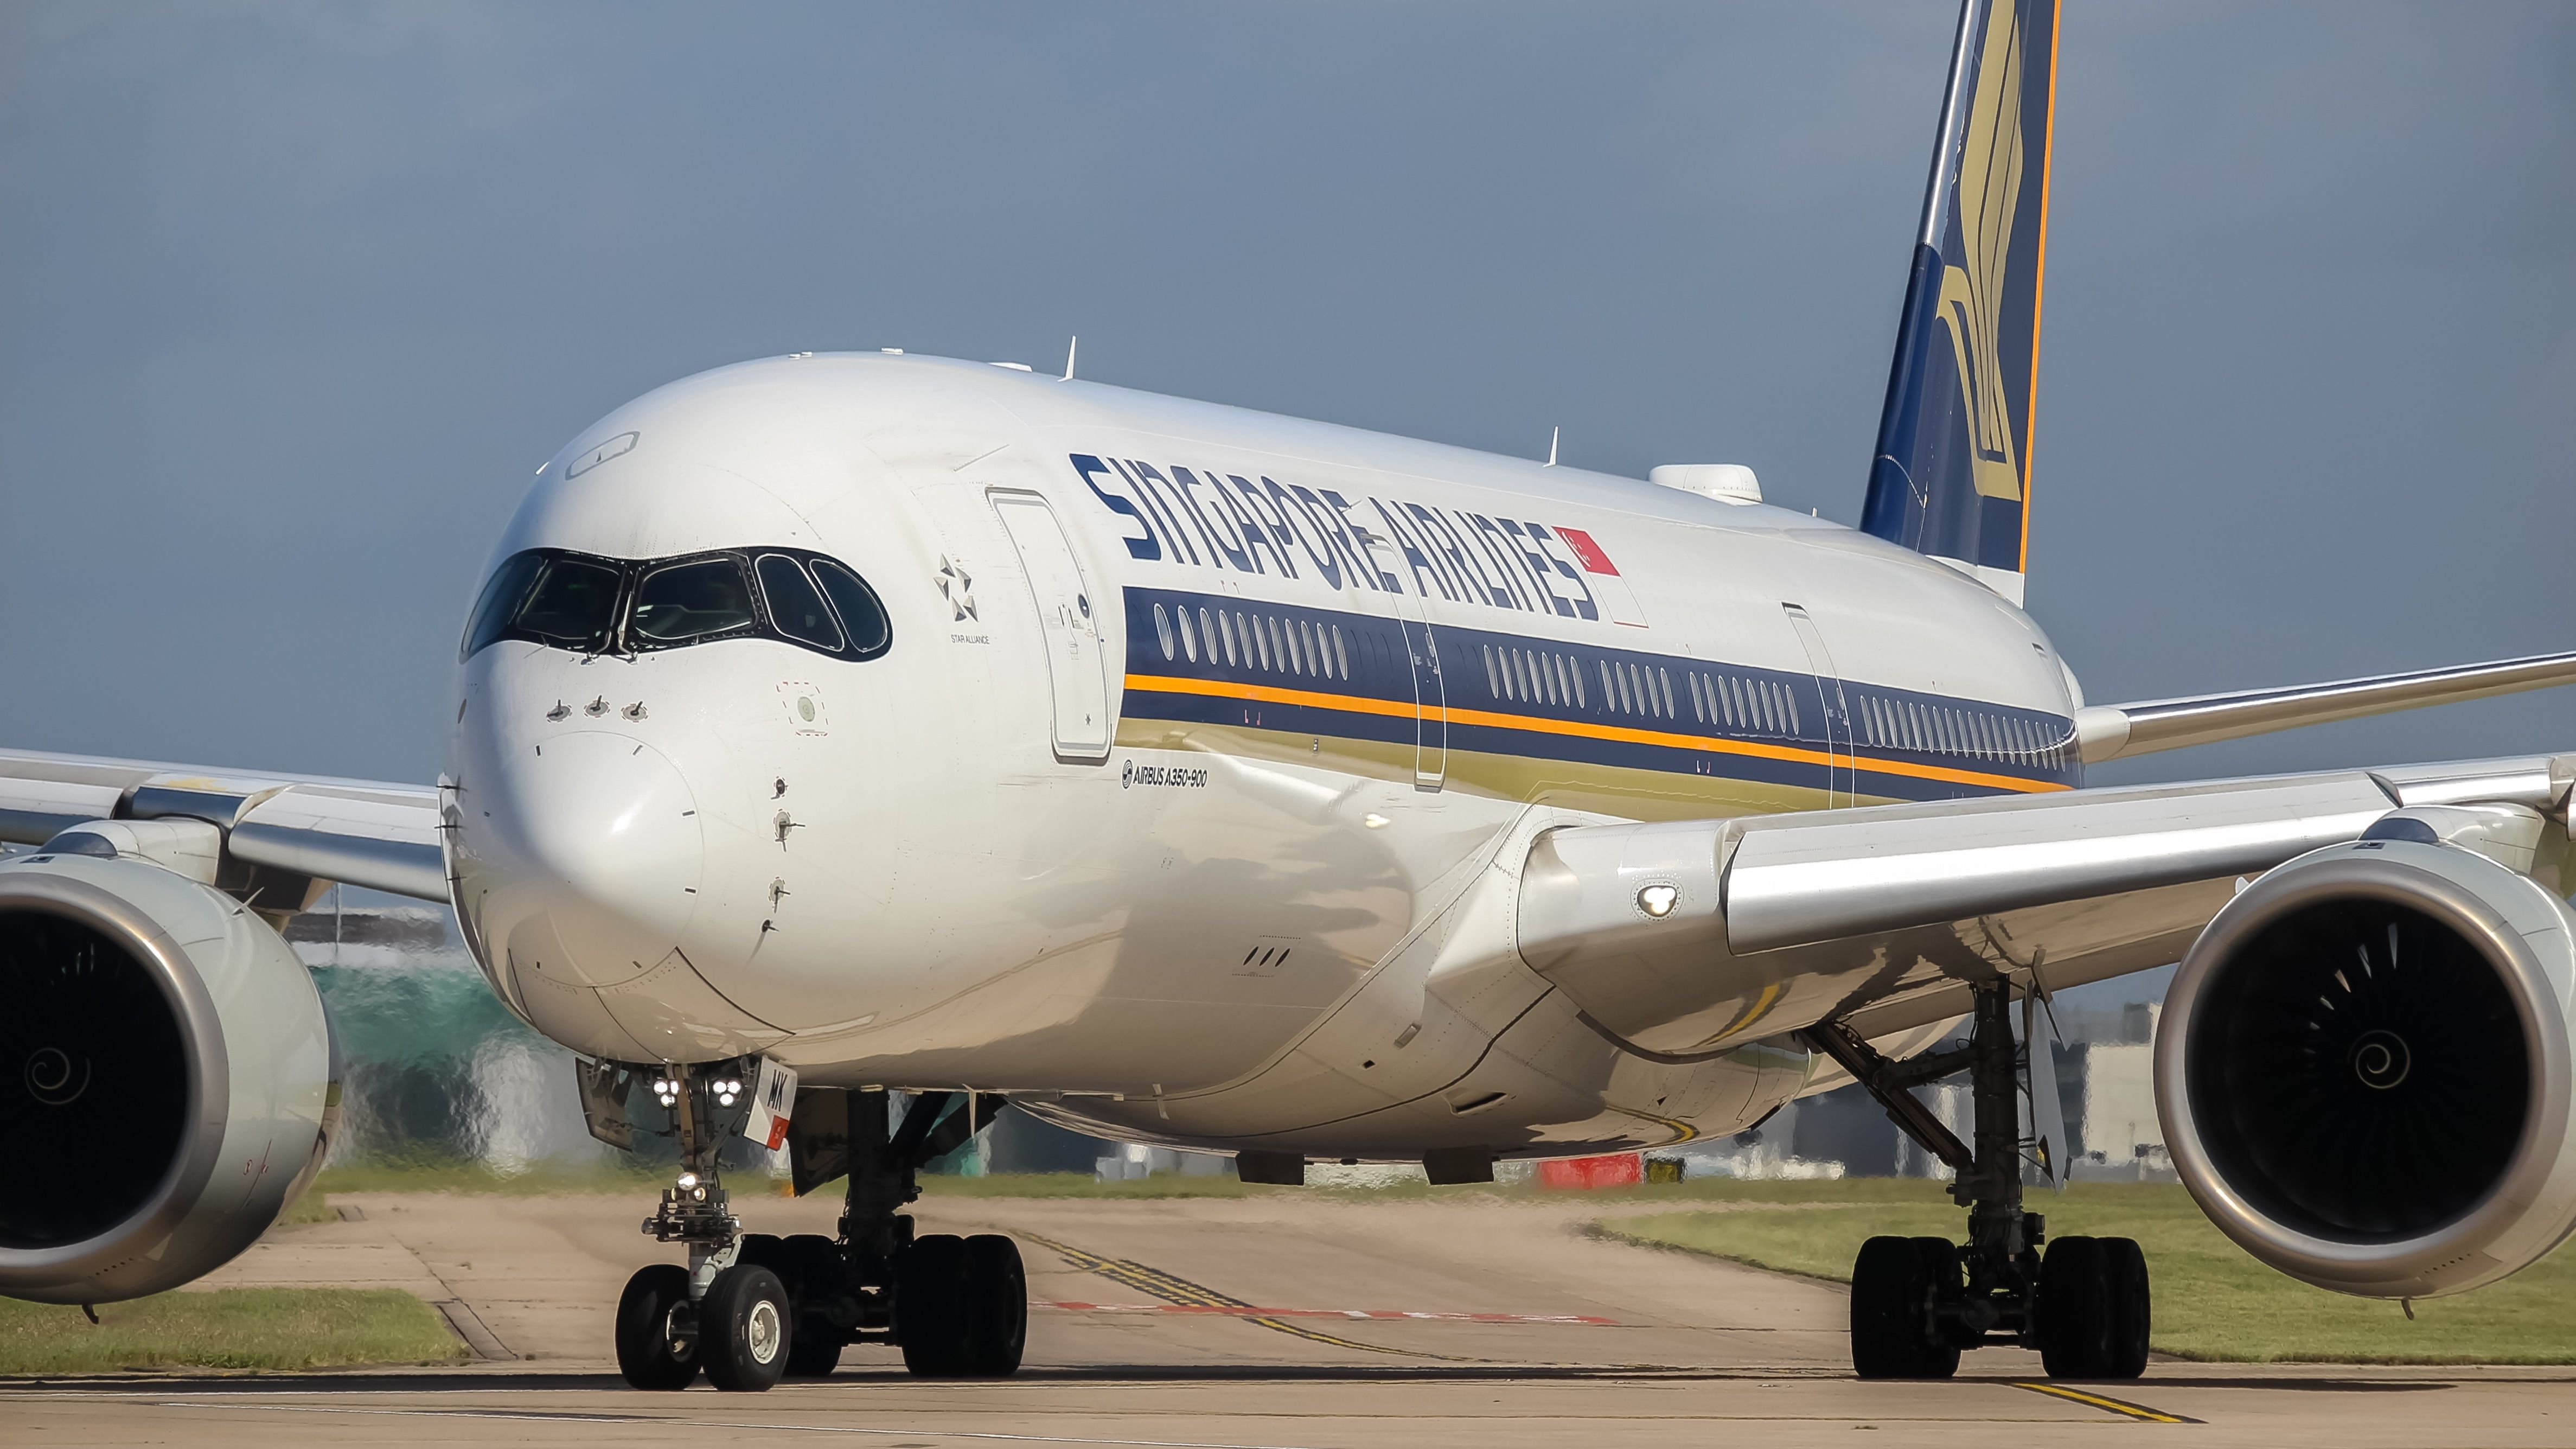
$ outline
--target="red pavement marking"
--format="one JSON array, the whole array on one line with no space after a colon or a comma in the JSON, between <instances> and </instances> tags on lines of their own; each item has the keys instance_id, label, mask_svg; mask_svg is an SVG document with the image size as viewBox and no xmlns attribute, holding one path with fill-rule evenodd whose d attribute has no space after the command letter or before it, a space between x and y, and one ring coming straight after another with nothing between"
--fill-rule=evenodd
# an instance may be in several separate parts
<instances>
[{"instance_id":1,"label":"red pavement marking","mask_svg":"<svg viewBox=\"0 0 2576 1449\"><path fill-rule=\"evenodd\" d=\"M1359 1320L1412 1320L1617 1326L1616 1319L1587 1315L1541 1315L1393 1310L1359 1310L1299 1309L1225 1305L1167 1304L1098 1304L1070 1301L1033 1301L1033 1306L1076 1312L1130 1312L1274 1318L1320 1317Z\"/></svg>"}]
</instances>

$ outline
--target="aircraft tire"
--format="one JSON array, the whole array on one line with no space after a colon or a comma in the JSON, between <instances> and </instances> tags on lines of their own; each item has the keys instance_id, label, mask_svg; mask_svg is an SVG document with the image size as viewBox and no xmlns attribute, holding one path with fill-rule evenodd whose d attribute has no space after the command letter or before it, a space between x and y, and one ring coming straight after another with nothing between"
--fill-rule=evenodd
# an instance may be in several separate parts
<instances>
[{"instance_id":1,"label":"aircraft tire","mask_svg":"<svg viewBox=\"0 0 2576 1449\"><path fill-rule=\"evenodd\" d=\"M963 1324L966 1340L962 1371L976 1377L1005 1377L1015 1372L1022 1362L1027 1324L1027 1294L1024 1267L1015 1242L1005 1235L985 1234L967 1238L964 1243Z\"/></svg>"},{"instance_id":2,"label":"aircraft tire","mask_svg":"<svg viewBox=\"0 0 2576 1449\"><path fill-rule=\"evenodd\" d=\"M786 1367L790 1354L794 1315L787 1293L774 1271L756 1264L737 1263L717 1275L700 1305L699 1356L714 1387L727 1392L762 1392L776 1385Z\"/></svg>"},{"instance_id":3,"label":"aircraft tire","mask_svg":"<svg viewBox=\"0 0 2576 1449\"><path fill-rule=\"evenodd\" d=\"M2104 1240L2082 1236L2057 1238L2047 1246L2036 1297L2036 1325L2045 1371L2052 1378L2093 1379L2113 1377L2113 1310L2112 1277Z\"/></svg>"},{"instance_id":4,"label":"aircraft tire","mask_svg":"<svg viewBox=\"0 0 2576 1449\"><path fill-rule=\"evenodd\" d=\"M674 1352L669 1322L674 1309L688 1306L688 1270L673 1264L653 1264L636 1271L622 1291L615 1320L614 1343L621 1374L630 1387L650 1391L675 1391L687 1388L700 1369L699 1341L692 1338L682 1352Z\"/></svg>"},{"instance_id":5,"label":"aircraft tire","mask_svg":"<svg viewBox=\"0 0 2576 1449\"><path fill-rule=\"evenodd\" d=\"M894 1311L896 1336L908 1372L921 1377L957 1377L973 1372L967 1360L967 1254L965 1241L955 1235L935 1234L915 1238L898 1262Z\"/></svg>"},{"instance_id":6,"label":"aircraft tire","mask_svg":"<svg viewBox=\"0 0 2576 1449\"><path fill-rule=\"evenodd\" d=\"M838 1243L818 1233L784 1237L774 1271L778 1271L797 1310L785 1377L805 1379L827 1377L837 1369L846 1341L843 1327L832 1319L826 1306L838 1291L847 1272Z\"/></svg>"},{"instance_id":7,"label":"aircraft tire","mask_svg":"<svg viewBox=\"0 0 2576 1449\"><path fill-rule=\"evenodd\" d=\"M2108 1347L2104 1377L2132 1380L2142 1375L2147 1361L2152 1322L2148 1266L2138 1242L2124 1238L2101 1238L2108 1277L2109 1321Z\"/></svg>"},{"instance_id":8,"label":"aircraft tire","mask_svg":"<svg viewBox=\"0 0 2576 1449\"><path fill-rule=\"evenodd\" d=\"M1926 1236L1912 1239L1923 1289L1933 1305L1958 1299L1964 1290L1962 1260L1959 1246L1946 1238ZM1960 1346L1940 1333L1938 1323L1928 1312L1918 1312L1914 1321L1921 1325L1919 1377L1943 1379L1955 1376L1960 1360Z\"/></svg>"},{"instance_id":9,"label":"aircraft tire","mask_svg":"<svg viewBox=\"0 0 2576 1449\"><path fill-rule=\"evenodd\" d=\"M1926 1318L1933 1285L1914 1239L1882 1235L1866 1240L1855 1261L1850 1302L1850 1343L1855 1374L1862 1379L1896 1379L1924 1377L1931 1369Z\"/></svg>"}]
</instances>

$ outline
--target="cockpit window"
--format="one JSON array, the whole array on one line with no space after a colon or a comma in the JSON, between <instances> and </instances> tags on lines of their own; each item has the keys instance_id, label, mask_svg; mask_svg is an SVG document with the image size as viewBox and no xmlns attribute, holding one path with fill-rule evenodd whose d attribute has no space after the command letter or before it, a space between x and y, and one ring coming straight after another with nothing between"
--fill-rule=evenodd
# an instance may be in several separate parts
<instances>
[{"instance_id":1,"label":"cockpit window","mask_svg":"<svg viewBox=\"0 0 2576 1449\"><path fill-rule=\"evenodd\" d=\"M622 580L620 570L610 565L569 557L549 558L512 623L514 634L568 649L596 649L606 644L615 616Z\"/></svg>"},{"instance_id":2,"label":"cockpit window","mask_svg":"<svg viewBox=\"0 0 2576 1449\"><path fill-rule=\"evenodd\" d=\"M751 591L738 558L725 556L649 569L642 575L628 625L628 642L638 650L675 647L754 630L757 622Z\"/></svg>"},{"instance_id":3,"label":"cockpit window","mask_svg":"<svg viewBox=\"0 0 2576 1449\"><path fill-rule=\"evenodd\" d=\"M860 658L873 658L890 645L890 625L884 609L870 587L854 573L834 560L818 557L812 560L812 573L830 599L847 634L850 649Z\"/></svg>"},{"instance_id":4,"label":"cockpit window","mask_svg":"<svg viewBox=\"0 0 2576 1449\"><path fill-rule=\"evenodd\" d=\"M514 639L585 653L631 653L671 649L736 638L770 638L845 660L867 660L885 652L891 641L887 614L868 584L840 562L796 548L711 552L669 559L626 561L539 548L514 555L497 567L477 601L459 657L468 658L496 641Z\"/></svg>"},{"instance_id":5,"label":"cockpit window","mask_svg":"<svg viewBox=\"0 0 2576 1449\"><path fill-rule=\"evenodd\" d=\"M796 560L779 553L762 554L756 565L756 573L774 625L789 638L828 651L839 651L843 644L842 632L830 609Z\"/></svg>"},{"instance_id":6,"label":"cockpit window","mask_svg":"<svg viewBox=\"0 0 2576 1449\"><path fill-rule=\"evenodd\" d=\"M476 603L459 656L460 662L505 636L520 604L524 601L530 582L547 560L547 555L531 551L514 555L495 570Z\"/></svg>"}]
</instances>

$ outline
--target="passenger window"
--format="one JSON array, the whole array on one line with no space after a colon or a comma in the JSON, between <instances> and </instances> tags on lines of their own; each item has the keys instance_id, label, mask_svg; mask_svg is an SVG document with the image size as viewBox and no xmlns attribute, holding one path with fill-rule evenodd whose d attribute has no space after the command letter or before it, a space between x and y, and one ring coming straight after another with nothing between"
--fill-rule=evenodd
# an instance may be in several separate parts
<instances>
[{"instance_id":1,"label":"passenger window","mask_svg":"<svg viewBox=\"0 0 2576 1449\"><path fill-rule=\"evenodd\" d=\"M1197 642L1192 629L1191 611L1186 605L1175 608L1184 655L1189 662L1196 663L1198 656Z\"/></svg>"},{"instance_id":2,"label":"passenger window","mask_svg":"<svg viewBox=\"0 0 2576 1449\"><path fill-rule=\"evenodd\" d=\"M1152 607L1152 614L1162 655L1167 662L1172 661L1176 654L1175 642L1165 607L1157 601Z\"/></svg>"},{"instance_id":3,"label":"passenger window","mask_svg":"<svg viewBox=\"0 0 2576 1449\"><path fill-rule=\"evenodd\" d=\"M1342 680L1347 681L1351 678L1351 668L1343 632L1339 625L1334 625L1331 630L1334 656L1338 675Z\"/></svg>"},{"instance_id":4,"label":"passenger window","mask_svg":"<svg viewBox=\"0 0 2576 1449\"><path fill-rule=\"evenodd\" d=\"M812 572L838 616L848 647L863 659L883 653L890 646L890 622L879 599L861 578L833 560L819 558L812 560Z\"/></svg>"},{"instance_id":5,"label":"passenger window","mask_svg":"<svg viewBox=\"0 0 2576 1449\"><path fill-rule=\"evenodd\" d=\"M639 586L632 614L632 635L640 648L665 648L688 644L754 628L756 623L751 598L739 565L728 557L662 567L646 575Z\"/></svg>"},{"instance_id":6,"label":"passenger window","mask_svg":"<svg viewBox=\"0 0 2576 1449\"><path fill-rule=\"evenodd\" d=\"M560 557L551 559L512 624L514 633L565 649L597 649L606 647L614 618L623 572L607 565Z\"/></svg>"},{"instance_id":7,"label":"passenger window","mask_svg":"<svg viewBox=\"0 0 2576 1449\"><path fill-rule=\"evenodd\" d=\"M1221 632L1227 664L1231 667L1238 663L1236 632L1232 616L1224 612L1219 612L1216 616Z\"/></svg>"},{"instance_id":8,"label":"passenger window","mask_svg":"<svg viewBox=\"0 0 2576 1449\"><path fill-rule=\"evenodd\" d=\"M835 653L843 649L843 635L827 604L795 560L784 555L768 554L759 558L755 569L773 625L789 639Z\"/></svg>"}]
</instances>

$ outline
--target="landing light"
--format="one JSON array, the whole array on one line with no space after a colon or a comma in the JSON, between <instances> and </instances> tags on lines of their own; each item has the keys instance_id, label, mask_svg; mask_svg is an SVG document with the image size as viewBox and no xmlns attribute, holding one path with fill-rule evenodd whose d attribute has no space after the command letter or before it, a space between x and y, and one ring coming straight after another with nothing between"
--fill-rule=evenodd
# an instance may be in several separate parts
<instances>
[{"instance_id":1,"label":"landing light","mask_svg":"<svg viewBox=\"0 0 2576 1449\"><path fill-rule=\"evenodd\" d=\"M1639 891L1637 901L1641 910L1651 918L1660 919L1667 917L1676 906L1679 892L1677 887L1669 884L1648 885Z\"/></svg>"},{"instance_id":2,"label":"landing light","mask_svg":"<svg viewBox=\"0 0 2576 1449\"><path fill-rule=\"evenodd\" d=\"M698 1179L694 1173L684 1172L677 1179L677 1186L684 1191L697 1187Z\"/></svg>"}]
</instances>

